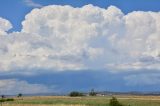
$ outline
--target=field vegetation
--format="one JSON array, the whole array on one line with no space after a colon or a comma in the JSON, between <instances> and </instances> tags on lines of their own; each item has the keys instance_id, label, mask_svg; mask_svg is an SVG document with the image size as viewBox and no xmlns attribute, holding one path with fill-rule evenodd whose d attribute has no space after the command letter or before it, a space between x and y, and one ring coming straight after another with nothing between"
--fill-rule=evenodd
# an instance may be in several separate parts
<instances>
[{"instance_id":1,"label":"field vegetation","mask_svg":"<svg viewBox=\"0 0 160 106\"><path fill-rule=\"evenodd\" d=\"M33 97L18 97L14 98L14 101L9 101L3 102L2 106L110 106L111 98L113 97L109 96L86 96L78 97L60 96L37 96ZM160 96L115 96L120 104L124 106L160 106ZM119 106L121 105L116 105Z\"/></svg>"}]
</instances>

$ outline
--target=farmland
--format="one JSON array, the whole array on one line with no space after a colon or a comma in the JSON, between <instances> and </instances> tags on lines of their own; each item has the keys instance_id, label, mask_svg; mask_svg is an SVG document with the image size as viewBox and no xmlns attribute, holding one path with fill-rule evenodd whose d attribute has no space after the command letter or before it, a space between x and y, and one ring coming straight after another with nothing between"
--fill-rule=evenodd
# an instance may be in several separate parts
<instances>
[{"instance_id":1,"label":"farmland","mask_svg":"<svg viewBox=\"0 0 160 106\"><path fill-rule=\"evenodd\" d=\"M100 97L94 96L96 97L77 97L59 96L36 96L32 97L28 97L14 98L16 100L12 101L3 103L3 106L109 106L109 101L111 98L110 96ZM160 106L160 96L116 96L120 103L124 104L126 106Z\"/></svg>"}]
</instances>

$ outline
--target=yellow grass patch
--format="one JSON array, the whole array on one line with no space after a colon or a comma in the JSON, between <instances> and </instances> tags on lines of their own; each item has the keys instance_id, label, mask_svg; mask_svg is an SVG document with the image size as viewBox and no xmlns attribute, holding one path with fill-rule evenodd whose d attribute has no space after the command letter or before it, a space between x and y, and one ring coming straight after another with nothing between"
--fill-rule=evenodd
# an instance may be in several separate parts
<instances>
[{"instance_id":1,"label":"yellow grass patch","mask_svg":"<svg viewBox=\"0 0 160 106\"><path fill-rule=\"evenodd\" d=\"M4 104L1 106L86 106L84 105L71 105L73 104L70 105L60 104L54 105L56 104L45 105L47 104Z\"/></svg>"}]
</instances>

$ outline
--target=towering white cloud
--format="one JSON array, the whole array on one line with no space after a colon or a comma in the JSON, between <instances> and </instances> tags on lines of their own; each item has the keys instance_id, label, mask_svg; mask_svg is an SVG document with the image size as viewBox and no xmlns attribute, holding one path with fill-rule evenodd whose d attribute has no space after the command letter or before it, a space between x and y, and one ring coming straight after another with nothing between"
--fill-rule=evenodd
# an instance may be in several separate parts
<instances>
[{"instance_id":1,"label":"towering white cloud","mask_svg":"<svg viewBox=\"0 0 160 106\"><path fill-rule=\"evenodd\" d=\"M160 21L159 23L160 16L160 12L147 12L137 11L127 14L128 15L124 16L125 22L125 33L112 36L112 40L113 48L114 48L123 54L128 58L129 58L130 63L126 58L126 63L118 65L117 67L121 66L124 68L128 68L126 67L133 69L131 68L139 69L143 68L152 69L160 69L160 34L160 29L159 31L160 25Z\"/></svg>"},{"instance_id":2,"label":"towering white cloud","mask_svg":"<svg viewBox=\"0 0 160 106\"><path fill-rule=\"evenodd\" d=\"M119 9L117 7L111 6L106 9L101 8L91 5L87 5L80 8L76 8L69 6L50 5L52 6L47 6L40 9L33 9L30 13L26 15L25 19L22 23L23 27L21 32L14 32L7 35L9 36L0 36L0 71L10 71L22 69L42 69L61 70L98 69L106 68L106 66L113 69L116 65L116 70L123 69L143 69L141 68L158 69L159 71L160 59L160 20L160 12L146 12L138 11L132 12L126 15ZM0 25L3 32L7 31L11 26L8 21L4 21L8 24L4 25Z\"/></svg>"}]
</instances>

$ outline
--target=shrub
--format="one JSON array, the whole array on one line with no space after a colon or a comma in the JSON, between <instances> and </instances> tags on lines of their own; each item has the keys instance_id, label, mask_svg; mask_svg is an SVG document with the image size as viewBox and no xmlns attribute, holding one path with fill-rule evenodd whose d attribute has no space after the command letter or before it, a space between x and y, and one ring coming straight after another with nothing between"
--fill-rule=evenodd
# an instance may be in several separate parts
<instances>
[{"instance_id":1,"label":"shrub","mask_svg":"<svg viewBox=\"0 0 160 106\"><path fill-rule=\"evenodd\" d=\"M8 98L6 99L0 99L0 102L13 101L15 100L12 98Z\"/></svg>"},{"instance_id":2,"label":"shrub","mask_svg":"<svg viewBox=\"0 0 160 106\"><path fill-rule=\"evenodd\" d=\"M14 99L13 98L9 98L4 101L14 101Z\"/></svg>"},{"instance_id":3,"label":"shrub","mask_svg":"<svg viewBox=\"0 0 160 106\"><path fill-rule=\"evenodd\" d=\"M5 102L5 100L4 99L0 99L0 102Z\"/></svg>"},{"instance_id":4,"label":"shrub","mask_svg":"<svg viewBox=\"0 0 160 106\"><path fill-rule=\"evenodd\" d=\"M123 106L121 103L120 104L116 97L112 97L112 99L110 101L109 106Z\"/></svg>"}]
</instances>

